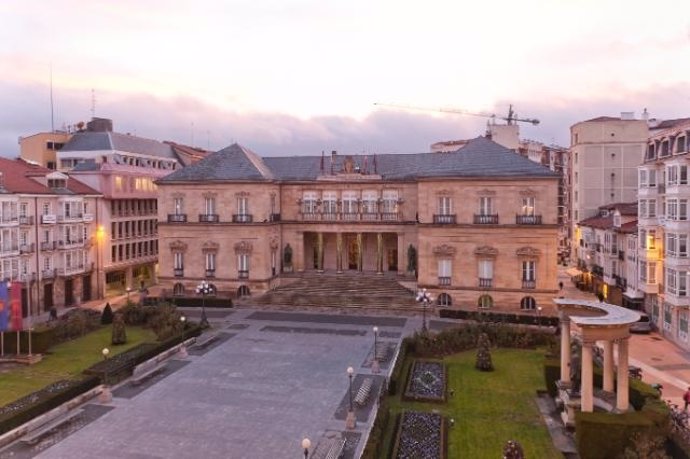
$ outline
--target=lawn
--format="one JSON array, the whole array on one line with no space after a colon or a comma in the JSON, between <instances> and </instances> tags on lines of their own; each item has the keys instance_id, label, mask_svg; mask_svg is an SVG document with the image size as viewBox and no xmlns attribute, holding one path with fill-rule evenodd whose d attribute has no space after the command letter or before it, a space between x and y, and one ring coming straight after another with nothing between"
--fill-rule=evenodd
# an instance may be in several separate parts
<instances>
[{"instance_id":1,"label":"lawn","mask_svg":"<svg viewBox=\"0 0 690 459\"><path fill-rule=\"evenodd\" d=\"M424 411L438 410L442 415L455 420L455 426L448 429L448 458L502 458L502 448L509 439L516 440L523 446L525 457L558 458L563 457L553 446L547 429L539 413L535 399L537 389L543 388L543 352L537 351L506 349L494 349L491 354L495 370L491 372L480 372L474 368L476 350L456 354L444 359L448 369L448 389L454 389L454 396L444 404L404 402L398 395L389 399L390 406L394 413L406 409ZM387 444L392 444L394 433L389 429L384 440ZM406 363L406 372L411 360Z\"/></svg>"},{"instance_id":2,"label":"lawn","mask_svg":"<svg viewBox=\"0 0 690 459\"><path fill-rule=\"evenodd\" d=\"M103 358L101 352L103 348L108 347L113 355L120 353L142 342L152 342L156 340L156 336L151 330L133 326L127 326L127 340L126 345L116 346L111 346L111 327L105 327L74 340L54 346L44 357L42 361L32 366L24 366L0 373L0 407L60 379L66 379L80 375L82 371Z\"/></svg>"}]
</instances>

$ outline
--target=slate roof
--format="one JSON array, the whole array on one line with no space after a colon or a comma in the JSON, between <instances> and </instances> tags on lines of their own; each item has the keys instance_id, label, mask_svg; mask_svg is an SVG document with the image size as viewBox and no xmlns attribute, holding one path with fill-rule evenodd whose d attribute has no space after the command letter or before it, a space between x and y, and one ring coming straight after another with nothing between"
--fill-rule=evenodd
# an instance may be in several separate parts
<instances>
[{"instance_id":1,"label":"slate roof","mask_svg":"<svg viewBox=\"0 0 690 459\"><path fill-rule=\"evenodd\" d=\"M42 194L77 194L100 195L101 193L85 184L70 177L67 181L66 188L60 189L53 189L46 186L34 179L37 177L43 177L55 171L36 165L30 164L20 159L12 159L0 157L0 171L2 174L2 186L0 189L0 193L19 193Z\"/></svg>"},{"instance_id":2,"label":"slate roof","mask_svg":"<svg viewBox=\"0 0 690 459\"><path fill-rule=\"evenodd\" d=\"M151 139L113 132L95 132L85 131L74 134L61 150L62 152L71 151L93 151L102 150L111 151L115 150L125 152L149 155L173 159L178 159L171 145Z\"/></svg>"},{"instance_id":3,"label":"slate roof","mask_svg":"<svg viewBox=\"0 0 690 459\"><path fill-rule=\"evenodd\" d=\"M385 180L408 180L439 177L531 177L557 178L558 174L484 137L477 137L455 152L442 153L392 154L374 155L337 155L332 169L338 174L343 168L343 162L347 156L351 156L363 174L379 174ZM269 157L261 158L249 150L236 143L226 148L211 154L197 163L172 173L159 181L163 183L172 183L178 181L229 181L240 180L244 181L271 180L290 181L315 180L320 176L329 174L331 170L331 157L313 156ZM321 166L323 160L324 166L322 173Z\"/></svg>"}]
</instances>

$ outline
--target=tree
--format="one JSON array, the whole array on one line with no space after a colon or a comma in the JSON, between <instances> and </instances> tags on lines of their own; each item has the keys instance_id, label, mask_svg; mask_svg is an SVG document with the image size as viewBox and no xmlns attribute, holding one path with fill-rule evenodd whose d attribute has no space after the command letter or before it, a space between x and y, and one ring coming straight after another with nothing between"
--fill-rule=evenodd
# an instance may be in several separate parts
<instances>
[{"instance_id":1,"label":"tree","mask_svg":"<svg viewBox=\"0 0 690 459\"><path fill-rule=\"evenodd\" d=\"M118 345L125 344L127 341L125 325L122 315L118 313L114 315L112 326L112 336L111 341L113 345Z\"/></svg>"},{"instance_id":2,"label":"tree","mask_svg":"<svg viewBox=\"0 0 690 459\"><path fill-rule=\"evenodd\" d=\"M486 333L481 333L478 340L477 347L477 354L475 367L481 371L493 371L494 368L492 362L490 350L491 343Z\"/></svg>"},{"instance_id":3,"label":"tree","mask_svg":"<svg viewBox=\"0 0 690 459\"><path fill-rule=\"evenodd\" d=\"M666 454L664 445L665 443L665 438L661 433L648 431L643 433L639 432L634 433L631 438L631 443L619 457L622 459L670 459L670 456Z\"/></svg>"},{"instance_id":4,"label":"tree","mask_svg":"<svg viewBox=\"0 0 690 459\"><path fill-rule=\"evenodd\" d=\"M503 451L503 459L524 459L524 452L520 444L517 441L511 440L505 444Z\"/></svg>"},{"instance_id":5,"label":"tree","mask_svg":"<svg viewBox=\"0 0 690 459\"><path fill-rule=\"evenodd\" d=\"M101 324L103 325L112 324L113 322L113 312L109 302L108 302L102 312L101 319Z\"/></svg>"}]
</instances>

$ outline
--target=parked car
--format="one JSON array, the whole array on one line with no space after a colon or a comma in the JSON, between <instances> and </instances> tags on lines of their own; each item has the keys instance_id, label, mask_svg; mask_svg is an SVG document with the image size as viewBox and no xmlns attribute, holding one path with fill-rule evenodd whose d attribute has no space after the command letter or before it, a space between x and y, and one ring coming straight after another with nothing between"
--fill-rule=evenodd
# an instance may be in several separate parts
<instances>
[{"instance_id":1,"label":"parked car","mask_svg":"<svg viewBox=\"0 0 690 459\"><path fill-rule=\"evenodd\" d=\"M652 325L650 319L648 315L644 313L640 313L641 316L639 321L630 325L630 332L635 333L650 333L652 330Z\"/></svg>"}]
</instances>

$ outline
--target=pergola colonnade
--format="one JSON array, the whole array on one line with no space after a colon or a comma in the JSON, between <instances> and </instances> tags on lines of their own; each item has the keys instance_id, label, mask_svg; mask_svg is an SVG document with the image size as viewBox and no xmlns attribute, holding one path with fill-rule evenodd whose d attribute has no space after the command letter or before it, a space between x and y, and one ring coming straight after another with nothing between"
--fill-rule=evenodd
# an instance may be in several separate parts
<instances>
[{"instance_id":1,"label":"pergola colonnade","mask_svg":"<svg viewBox=\"0 0 690 459\"><path fill-rule=\"evenodd\" d=\"M603 391L614 392L614 345L617 346L618 356L616 398L616 411L625 412L629 407L629 366L628 357L629 351L630 325L640 320L640 314L632 310L602 302L563 298L554 300L558 308L561 330L561 372L560 379L562 383L571 384L571 322L580 327L582 342L581 371L581 412L592 412L594 408L593 361L593 347L597 341L603 341Z\"/></svg>"}]
</instances>

